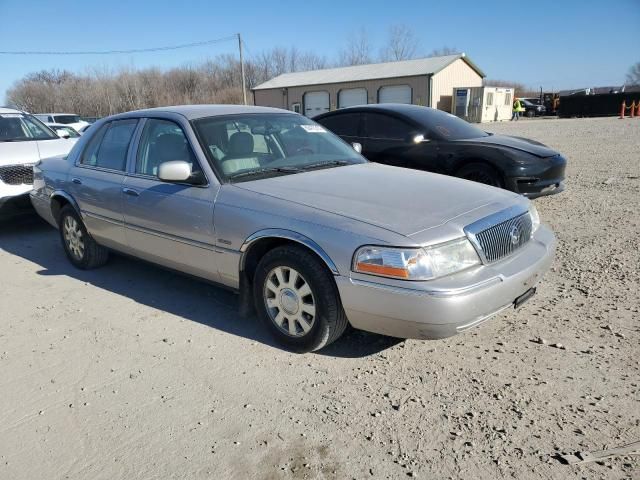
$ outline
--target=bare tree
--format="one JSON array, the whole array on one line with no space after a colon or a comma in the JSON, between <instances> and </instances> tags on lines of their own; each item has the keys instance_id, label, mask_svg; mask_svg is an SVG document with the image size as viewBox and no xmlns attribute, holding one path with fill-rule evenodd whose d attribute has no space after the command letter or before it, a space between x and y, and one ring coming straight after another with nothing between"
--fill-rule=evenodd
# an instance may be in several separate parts
<instances>
[{"instance_id":1,"label":"bare tree","mask_svg":"<svg viewBox=\"0 0 640 480\"><path fill-rule=\"evenodd\" d=\"M432 52L427 56L429 57L444 56L449 55L460 54L459 50L455 47L452 47L445 46L432 50Z\"/></svg>"},{"instance_id":2,"label":"bare tree","mask_svg":"<svg viewBox=\"0 0 640 480\"><path fill-rule=\"evenodd\" d=\"M627 83L631 85L640 85L640 62L637 62L629 68L628 75L627 73L626 79Z\"/></svg>"},{"instance_id":3,"label":"bare tree","mask_svg":"<svg viewBox=\"0 0 640 480\"><path fill-rule=\"evenodd\" d=\"M383 61L397 61L410 59L415 57L416 52L418 48L418 42L412 29L406 25L400 24L389 27L387 45L380 51L380 59Z\"/></svg>"},{"instance_id":4,"label":"bare tree","mask_svg":"<svg viewBox=\"0 0 640 480\"><path fill-rule=\"evenodd\" d=\"M372 54L371 56L372 47L366 30L363 28L356 32L352 32L349 36L345 48L339 52L339 64L345 66L367 64L372 62Z\"/></svg>"}]
</instances>

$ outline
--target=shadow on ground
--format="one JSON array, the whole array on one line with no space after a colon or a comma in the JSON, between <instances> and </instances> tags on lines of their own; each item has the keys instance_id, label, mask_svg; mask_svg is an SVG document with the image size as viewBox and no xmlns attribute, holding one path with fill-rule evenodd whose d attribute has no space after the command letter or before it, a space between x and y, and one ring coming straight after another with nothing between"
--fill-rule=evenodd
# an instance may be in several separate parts
<instances>
[{"instance_id":1,"label":"shadow on ground","mask_svg":"<svg viewBox=\"0 0 640 480\"><path fill-rule=\"evenodd\" d=\"M0 249L25 259L41 267L37 274L48 276L68 276L123 296L129 297L137 302L222 331L279 348L257 318L243 318L238 314L237 295L224 289L139 260L118 255L112 255L108 264L96 270L80 270L72 266L67 260L61 245L58 232L34 214L0 222ZM350 329L341 339L317 353L323 355L348 358L365 357L379 352L397 344L402 340Z\"/></svg>"}]
</instances>

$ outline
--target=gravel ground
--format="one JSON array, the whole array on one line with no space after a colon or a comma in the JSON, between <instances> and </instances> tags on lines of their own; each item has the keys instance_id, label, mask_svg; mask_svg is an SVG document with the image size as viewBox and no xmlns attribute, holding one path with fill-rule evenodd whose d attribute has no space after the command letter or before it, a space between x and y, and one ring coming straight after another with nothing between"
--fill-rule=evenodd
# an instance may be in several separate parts
<instances>
[{"instance_id":1,"label":"gravel ground","mask_svg":"<svg viewBox=\"0 0 640 480\"><path fill-rule=\"evenodd\" d=\"M640 119L612 119L530 120L486 126L491 131L535 138L563 152L568 158L568 189L560 195L535 200L543 219L553 227L560 241L557 260L534 298L519 310L498 316L478 329L444 341L401 341L354 331L321 353L293 355L274 346L254 320L239 319L233 294L129 258L116 257L103 269L85 272L72 269L65 258L55 231L33 217L0 226L0 374L0 479L232 478L247 479L314 478L445 478L504 479L639 478L640 457L630 456L575 466L563 465L554 458L557 453L608 448L640 440L639 368L640 218Z\"/></svg>"}]
</instances>

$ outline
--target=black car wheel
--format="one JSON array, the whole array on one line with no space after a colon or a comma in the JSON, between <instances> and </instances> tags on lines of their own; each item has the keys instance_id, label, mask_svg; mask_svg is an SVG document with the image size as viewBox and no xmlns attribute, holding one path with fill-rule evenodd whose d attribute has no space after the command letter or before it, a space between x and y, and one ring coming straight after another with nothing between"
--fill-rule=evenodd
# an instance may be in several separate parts
<instances>
[{"instance_id":1,"label":"black car wheel","mask_svg":"<svg viewBox=\"0 0 640 480\"><path fill-rule=\"evenodd\" d=\"M296 352L308 352L320 349L334 341L341 336L348 324L347 319L339 298L339 294L332 275L318 259L303 248L293 245L287 245L270 250L259 262L253 282L255 306L259 316L275 339L284 346Z\"/></svg>"},{"instance_id":2,"label":"black car wheel","mask_svg":"<svg viewBox=\"0 0 640 480\"><path fill-rule=\"evenodd\" d=\"M464 179L481 183L496 187L503 188L503 182L500 174L492 167L488 165L480 163L474 163L463 166L457 173L457 176Z\"/></svg>"},{"instance_id":3,"label":"black car wheel","mask_svg":"<svg viewBox=\"0 0 640 480\"><path fill-rule=\"evenodd\" d=\"M535 111L533 110L529 110L526 112L526 116L530 118L534 117L535 115Z\"/></svg>"}]
</instances>

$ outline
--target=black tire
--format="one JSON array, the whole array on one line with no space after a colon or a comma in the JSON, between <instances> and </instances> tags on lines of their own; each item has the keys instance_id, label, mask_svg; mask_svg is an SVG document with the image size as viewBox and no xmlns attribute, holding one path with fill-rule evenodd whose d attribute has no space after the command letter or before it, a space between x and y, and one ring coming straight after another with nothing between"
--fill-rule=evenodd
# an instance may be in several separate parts
<instances>
[{"instance_id":1,"label":"black tire","mask_svg":"<svg viewBox=\"0 0 640 480\"><path fill-rule=\"evenodd\" d=\"M274 249L266 253L259 263L253 281L253 293L256 312L276 341L290 350L301 353L314 351L322 348L338 339L346 329L348 322L341 304L337 287L331 273L321 261L302 247L294 245L285 245ZM312 322L309 330L305 332L298 320L286 318L281 326L278 326L272 316L276 314L286 317L290 315L280 305L272 308L267 306L268 291L267 280L271 280L271 285L281 288L280 292L291 289L285 288L294 283L291 272L298 273L297 277L301 284L300 291L307 283L311 294L303 297L315 308ZM280 285L274 272L280 268L283 273L290 272L286 282ZM298 330L292 335L284 331ZM271 300L277 303L278 297L274 296ZM289 322L293 322L293 328Z\"/></svg>"},{"instance_id":2,"label":"black tire","mask_svg":"<svg viewBox=\"0 0 640 480\"><path fill-rule=\"evenodd\" d=\"M470 163L459 169L456 175L461 178L481 183L500 188L504 188L504 183L501 176L497 170L489 165L482 163Z\"/></svg>"},{"instance_id":3,"label":"black tire","mask_svg":"<svg viewBox=\"0 0 640 480\"><path fill-rule=\"evenodd\" d=\"M536 114L534 110L529 110L527 111L526 112L526 116L530 118L534 117Z\"/></svg>"},{"instance_id":4,"label":"black tire","mask_svg":"<svg viewBox=\"0 0 640 480\"><path fill-rule=\"evenodd\" d=\"M108 249L96 243L94 239L89 235L80 217L72 206L68 205L62 209L59 219L59 229L62 243L66 254L71 263L77 268L86 270L96 268L103 265L107 262L109 253ZM81 242L70 240L71 232L66 226L74 224L75 238Z\"/></svg>"}]
</instances>

